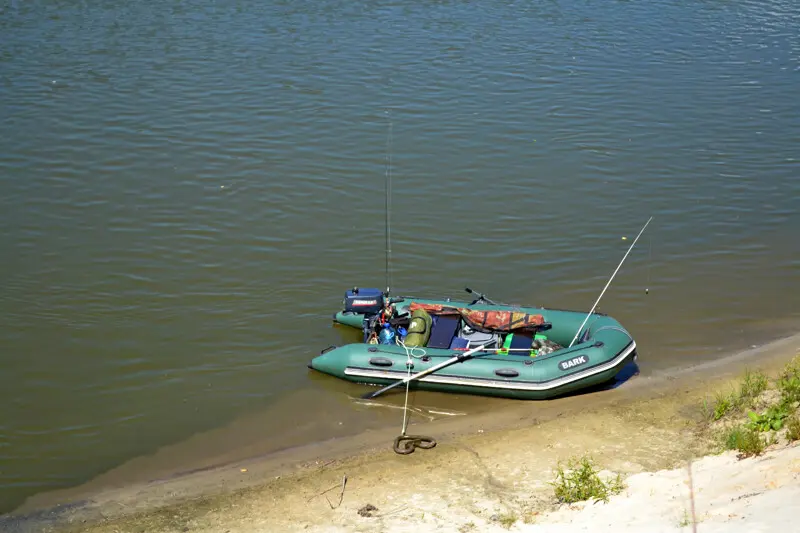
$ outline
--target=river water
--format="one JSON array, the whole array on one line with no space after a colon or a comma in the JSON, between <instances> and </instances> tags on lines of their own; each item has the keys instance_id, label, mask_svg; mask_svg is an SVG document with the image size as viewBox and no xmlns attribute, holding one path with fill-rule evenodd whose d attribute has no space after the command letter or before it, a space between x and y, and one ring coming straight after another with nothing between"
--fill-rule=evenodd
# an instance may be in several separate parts
<instances>
[{"instance_id":1,"label":"river water","mask_svg":"<svg viewBox=\"0 0 800 533\"><path fill-rule=\"evenodd\" d=\"M131 459L210 434L171 459L186 466L241 446L266 451L401 422L397 410L366 409L350 399L364 389L311 373L305 365L321 348L352 338L329 322L347 286L385 286L384 196L387 156L391 156L391 271L394 293L459 297L465 284L503 301L588 310L647 217L655 217L599 306L627 326L640 344L640 371L645 375L706 360L784 334L800 319L800 7L793 1L665 2L586 1L420 2L209 0L120 2L11 0L0 7L0 364L0 511L10 511L32 494L76 485ZM415 402L470 411L503 407L504 401L418 393Z\"/></svg>"}]
</instances>

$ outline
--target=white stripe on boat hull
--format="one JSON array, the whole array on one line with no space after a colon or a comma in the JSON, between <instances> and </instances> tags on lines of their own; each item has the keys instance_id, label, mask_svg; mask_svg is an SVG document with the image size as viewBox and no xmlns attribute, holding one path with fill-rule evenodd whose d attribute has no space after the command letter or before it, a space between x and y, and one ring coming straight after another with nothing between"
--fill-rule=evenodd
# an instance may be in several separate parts
<instances>
[{"instance_id":1,"label":"white stripe on boat hull","mask_svg":"<svg viewBox=\"0 0 800 533\"><path fill-rule=\"evenodd\" d=\"M430 383L498 389L529 391L543 391L560 387L605 371L619 364L635 350L636 346L634 341L629 346L613 359L601 365L543 383L520 382L516 383L511 380L490 380L464 377L442 376L433 374L423 377L419 381ZM365 378L376 378L397 380L405 376L406 372L396 372L378 370L347 367L344 373L349 376Z\"/></svg>"}]
</instances>

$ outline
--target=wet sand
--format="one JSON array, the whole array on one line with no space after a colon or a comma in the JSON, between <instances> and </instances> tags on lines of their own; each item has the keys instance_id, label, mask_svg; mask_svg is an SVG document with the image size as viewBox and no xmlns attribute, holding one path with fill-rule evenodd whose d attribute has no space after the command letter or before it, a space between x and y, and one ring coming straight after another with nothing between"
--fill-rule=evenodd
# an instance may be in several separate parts
<instances>
[{"instance_id":1,"label":"wet sand","mask_svg":"<svg viewBox=\"0 0 800 533\"><path fill-rule=\"evenodd\" d=\"M406 531L426 530L459 531L499 529L502 517L516 517L514 528L523 528L535 523L570 521L584 510L552 512L552 492L548 484L558 461L588 452L605 468L625 476L679 467L711 450L710 437L697 430L702 400L750 367L773 372L800 351L800 334L705 364L632 379L620 388L545 402L521 402L504 411L469 417L451 417L429 421L417 413L408 432L430 435L439 440L436 448L401 457L391 452L391 443L398 431L380 429L245 460L228 460L221 454L216 463L191 472L176 472L164 465L160 478L120 483L126 477L112 471L77 489L37 496L4 522L9 531L90 531L101 533L132 531L162 532L183 531ZM794 464L796 448L772 452L776 464ZM125 471L146 470L159 454L123 465ZM735 468L743 463L719 456L699 461L724 461L713 468ZM370 518L357 512L369 503L377 509ZM796 492L797 476L783 483ZM674 480L676 474L665 473L666 480Z\"/></svg>"}]
</instances>

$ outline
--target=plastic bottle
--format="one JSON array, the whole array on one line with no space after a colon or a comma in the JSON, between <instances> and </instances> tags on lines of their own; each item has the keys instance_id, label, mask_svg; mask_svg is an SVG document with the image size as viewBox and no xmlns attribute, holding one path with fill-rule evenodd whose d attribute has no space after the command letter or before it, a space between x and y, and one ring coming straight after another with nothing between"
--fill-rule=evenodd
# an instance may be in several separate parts
<instances>
[{"instance_id":1,"label":"plastic bottle","mask_svg":"<svg viewBox=\"0 0 800 533\"><path fill-rule=\"evenodd\" d=\"M381 344L388 345L395 344L395 340L396 334L394 330L389 323L385 323L379 335L379 343Z\"/></svg>"}]
</instances>

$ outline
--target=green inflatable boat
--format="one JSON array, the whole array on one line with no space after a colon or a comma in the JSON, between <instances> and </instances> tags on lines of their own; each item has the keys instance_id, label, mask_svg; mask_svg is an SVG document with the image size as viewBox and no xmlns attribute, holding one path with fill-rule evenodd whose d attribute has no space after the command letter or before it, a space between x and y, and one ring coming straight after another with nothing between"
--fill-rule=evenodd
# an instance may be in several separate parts
<instances>
[{"instance_id":1,"label":"green inflatable boat","mask_svg":"<svg viewBox=\"0 0 800 533\"><path fill-rule=\"evenodd\" d=\"M590 317L584 312L496 304L482 295L471 302L409 298L388 298L378 289L355 288L345 293L345 308L334 315L334 322L364 330L363 342L328 347L310 362L309 368L355 383L375 385L387 385L407 377L409 365L413 375L465 353L471 355L412 382L411 386L418 389L445 392L484 395L520 399L546 399L610 382L636 357L636 342L620 323L606 314L594 313Z\"/></svg>"}]
</instances>

